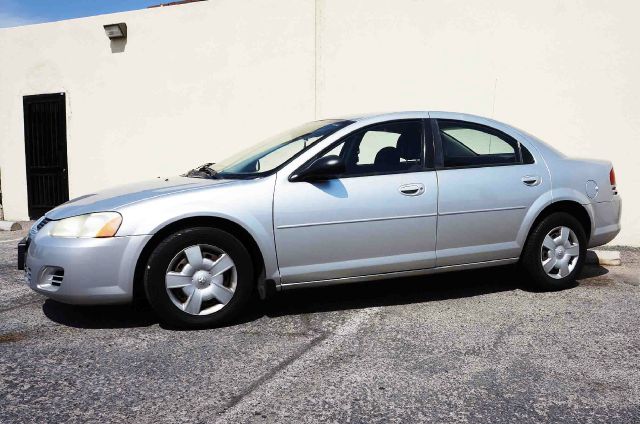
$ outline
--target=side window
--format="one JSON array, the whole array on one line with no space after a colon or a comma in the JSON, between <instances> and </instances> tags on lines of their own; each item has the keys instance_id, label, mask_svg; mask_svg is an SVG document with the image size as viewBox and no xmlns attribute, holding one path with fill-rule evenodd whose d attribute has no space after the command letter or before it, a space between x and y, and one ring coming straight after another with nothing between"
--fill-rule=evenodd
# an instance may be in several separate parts
<instances>
[{"instance_id":1,"label":"side window","mask_svg":"<svg viewBox=\"0 0 640 424\"><path fill-rule=\"evenodd\" d=\"M456 121L438 120L445 167L488 166L521 163L520 158L518 142L505 134L493 129L470 123Z\"/></svg>"},{"instance_id":2,"label":"side window","mask_svg":"<svg viewBox=\"0 0 640 424\"><path fill-rule=\"evenodd\" d=\"M371 165L375 164L375 158L380 151L385 148L396 148L398 139L400 134L393 132L371 130L365 133L360 143L360 150L357 162L358 165Z\"/></svg>"},{"instance_id":3,"label":"side window","mask_svg":"<svg viewBox=\"0 0 640 424\"><path fill-rule=\"evenodd\" d=\"M418 171L422 169L422 121L407 121L405 122L393 122L376 125L355 132L345 138L343 142L331 148L324 156L333 155L338 155L344 160L346 167L345 176L357 176Z\"/></svg>"},{"instance_id":4,"label":"side window","mask_svg":"<svg viewBox=\"0 0 640 424\"><path fill-rule=\"evenodd\" d=\"M521 153L522 157L522 162L525 164L534 164L535 160L533 156L530 152L524 145L520 144Z\"/></svg>"}]
</instances>

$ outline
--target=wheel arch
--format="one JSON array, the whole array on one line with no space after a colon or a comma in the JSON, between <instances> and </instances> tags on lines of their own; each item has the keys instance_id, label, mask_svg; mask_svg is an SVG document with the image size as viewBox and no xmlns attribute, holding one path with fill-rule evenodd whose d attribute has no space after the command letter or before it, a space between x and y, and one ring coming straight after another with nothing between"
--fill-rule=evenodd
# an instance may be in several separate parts
<instances>
[{"instance_id":1,"label":"wheel arch","mask_svg":"<svg viewBox=\"0 0 640 424\"><path fill-rule=\"evenodd\" d=\"M146 243L137 259L133 279L133 300L139 300L145 298L143 283L145 266L151 254L157 245L169 235L179 230L201 226L217 228L225 231L236 237L247 249L252 259L254 270L254 277L256 281L265 269L265 258L257 242L250 232L241 225L228 219L214 216L190 216L169 223L155 232L151 239Z\"/></svg>"},{"instance_id":2,"label":"wheel arch","mask_svg":"<svg viewBox=\"0 0 640 424\"><path fill-rule=\"evenodd\" d=\"M565 212L575 217L581 224L585 232L588 241L591 235L593 226L593 220L592 215L589 210L589 205L585 205L573 200L564 199L555 201L547 205L539 211L535 218L531 223L527 231L527 236L524 243L526 243L533 229L544 219L550 215L557 212Z\"/></svg>"}]
</instances>

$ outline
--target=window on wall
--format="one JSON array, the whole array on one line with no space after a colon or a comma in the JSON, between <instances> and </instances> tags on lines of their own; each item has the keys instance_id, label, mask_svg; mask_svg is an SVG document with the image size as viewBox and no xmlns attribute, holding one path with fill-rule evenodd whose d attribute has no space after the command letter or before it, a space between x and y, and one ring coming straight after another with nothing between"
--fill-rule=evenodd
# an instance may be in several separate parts
<instances>
[{"instance_id":1,"label":"window on wall","mask_svg":"<svg viewBox=\"0 0 640 424\"><path fill-rule=\"evenodd\" d=\"M444 167L490 166L520 163L519 145L517 141L506 135L494 129L475 124L457 121L438 120L438 124L442 143Z\"/></svg>"},{"instance_id":2,"label":"window on wall","mask_svg":"<svg viewBox=\"0 0 640 424\"><path fill-rule=\"evenodd\" d=\"M323 156L338 155L344 160L346 167L345 176L357 176L417 171L422 169L422 121L402 121L375 125L353 133L331 149Z\"/></svg>"}]
</instances>

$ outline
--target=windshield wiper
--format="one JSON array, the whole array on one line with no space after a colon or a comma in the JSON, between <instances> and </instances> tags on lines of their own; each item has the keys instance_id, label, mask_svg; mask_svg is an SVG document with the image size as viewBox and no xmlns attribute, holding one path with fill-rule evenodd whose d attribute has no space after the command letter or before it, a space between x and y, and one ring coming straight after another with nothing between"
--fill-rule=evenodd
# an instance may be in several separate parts
<instances>
[{"instance_id":1,"label":"windshield wiper","mask_svg":"<svg viewBox=\"0 0 640 424\"><path fill-rule=\"evenodd\" d=\"M191 170L182 176L196 178L220 178L217 171L209 166L214 165L214 163L206 163Z\"/></svg>"}]
</instances>

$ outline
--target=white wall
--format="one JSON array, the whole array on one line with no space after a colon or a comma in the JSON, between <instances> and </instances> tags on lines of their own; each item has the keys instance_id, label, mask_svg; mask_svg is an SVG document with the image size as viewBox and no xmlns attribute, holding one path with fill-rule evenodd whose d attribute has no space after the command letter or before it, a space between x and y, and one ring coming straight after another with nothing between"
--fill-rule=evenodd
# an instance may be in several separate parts
<instances>
[{"instance_id":1,"label":"white wall","mask_svg":"<svg viewBox=\"0 0 640 424\"><path fill-rule=\"evenodd\" d=\"M640 179L640 51L636 46L640 33L636 25L640 3L630 0L612 2L540 0L536 2L437 0L212 0L200 3L17 28L0 31L0 161L6 217L25 218L27 214L22 121L22 95L62 91L67 92L70 189L72 197L131 180L179 173L195 163L218 159L283 128L312 118L362 112L400 110L451 110L491 116L527 130L572 156L610 159L614 162L623 203L623 231L614 243L640 245L640 200L637 195ZM124 53L112 53L101 25L125 20L130 30Z\"/></svg>"},{"instance_id":2,"label":"white wall","mask_svg":"<svg viewBox=\"0 0 640 424\"><path fill-rule=\"evenodd\" d=\"M640 58L638 17L640 13L640 2L632 0L607 2L594 0L588 1L437 0L429 1L405 0L321 0L319 4L318 109L320 115L348 113L372 110L452 110L488 116L514 125L538 136L570 156L608 159L613 161L623 202L623 230L614 243L640 246Z\"/></svg>"},{"instance_id":3,"label":"white wall","mask_svg":"<svg viewBox=\"0 0 640 424\"><path fill-rule=\"evenodd\" d=\"M70 196L74 197L110 186L161 175L176 175L204 162L219 160L275 132L314 118L314 4L308 1L276 0L247 3L230 0L206 2L0 30L0 162L6 219L27 219L27 201L22 106L22 95L66 91ZM128 40L123 53L113 53L102 25L122 21L128 24Z\"/></svg>"}]
</instances>

